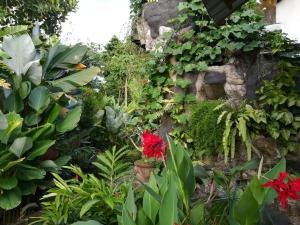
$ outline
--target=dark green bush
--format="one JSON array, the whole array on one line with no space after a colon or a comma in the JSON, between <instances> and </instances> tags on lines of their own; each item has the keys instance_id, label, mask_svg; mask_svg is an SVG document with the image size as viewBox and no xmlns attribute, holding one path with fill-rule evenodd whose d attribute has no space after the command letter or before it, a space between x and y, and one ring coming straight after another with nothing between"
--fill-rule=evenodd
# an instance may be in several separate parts
<instances>
[{"instance_id":1,"label":"dark green bush","mask_svg":"<svg viewBox=\"0 0 300 225\"><path fill-rule=\"evenodd\" d=\"M216 124L221 111L214 111L215 107L222 103L221 101L204 101L195 105L190 121L190 127L191 137L193 138L195 147L195 155L212 155L221 151L222 151L222 135L225 127L221 124L221 125Z\"/></svg>"}]
</instances>

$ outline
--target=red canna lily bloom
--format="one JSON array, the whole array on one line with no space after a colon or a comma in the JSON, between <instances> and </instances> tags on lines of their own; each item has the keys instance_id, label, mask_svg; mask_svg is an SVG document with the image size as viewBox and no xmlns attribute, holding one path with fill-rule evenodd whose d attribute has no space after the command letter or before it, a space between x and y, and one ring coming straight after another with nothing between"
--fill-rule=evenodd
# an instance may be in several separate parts
<instances>
[{"instance_id":1,"label":"red canna lily bloom","mask_svg":"<svg viewBox=\"0 0 300 225\"><path fill-rule=\"evenodd\" d=\"M282 206L285 210L287 207L287 199L290 198L295 200L299 200L300 198L300 194L297 193L300 192L300 178L294 179L290 178L288 174L289 173L281 172L278 177L277 179L270 181L262 186L266 188L271 187L278 193L278 197L281 201Z\"/></svg>"},{"instance_id":2,"label":"red canna lily bloom","mask_svg":"<svg viewBox=\"0 0 300 225\"><path fill-rule=\"evenodd\" d=\"M144 150L143 149L143 154L149 158L154 158L155 160L161 158L166 158L166 155L168 144L164 142L162 138L154 134L150 133L149 129L148 131L147 129L142 135L142 142Z\"/></svg>"}]
</instances>

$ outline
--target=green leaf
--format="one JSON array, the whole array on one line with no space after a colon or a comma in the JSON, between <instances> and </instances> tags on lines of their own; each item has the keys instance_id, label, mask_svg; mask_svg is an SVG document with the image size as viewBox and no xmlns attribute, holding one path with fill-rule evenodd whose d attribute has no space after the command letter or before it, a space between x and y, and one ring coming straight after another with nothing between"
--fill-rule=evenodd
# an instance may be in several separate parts
<instances>
[{"instance_id":1,"label":"green leaf","mask_svg":"<svg viewBox=\"0 0 300 225\"><path fill-rule=\"evenodd\" d=\"M11 168L12 168L17 165L24 161L25 159L26 158L22 158L17 160L11 161L1 170L4 172L10 169Z\"/></svg>"},{"instance_id":2,"label":"green leaf","mask_svg":"<svg viewBox=\"0 0 300 225\"><path fill-rule=\"evenodd\" d=\"M250 182L249 187L251 191L254 198L255 198L259 205L262 205L265 195L265 191L263 187L259 181L257 177L253 177L251 183Z\"/></svg>"},{"instance_id":3,"label":"green leaf","mask_svg":"<svg viewBox=\"0 0 300 225\"><path fill-rule=\"evenodd\" d=\"M29 160L34 160L36 157L44 155L48 150L50 147L54 145L56 141L54 140L45 140L43 141L42 141L35 143L33 149L34 149L31 154L30 153L28 157L26 158Z\"/></svg>"},{"instance_id":4,"label":"green leaf","mask_svg":"<svg viewBox=\"0 0 300 225\"><path fill-rule=\"evenodd\" d=\"M199 202L192 208L190 213L191 225L200 225L204 224L204 203L200 202Z\"/></svg>"},{"instance_id":5,"label":"green leaf","mask_svg":"<svg viewBox=\"0 0 300 225\"><path fill-rule=\"evenodd\" d=\"M16 112L12 112L8 114L6 114L6 118L8 125L5 130L0 130L0 137L1 143L6 144L7 144L8 141L11 135L16 134L18 134L21 130L21 126L22 128L23 121L22 117L18 114L14 113Z\"/></svg>"},{"instance_id":6,"label":"green leaf","mask_svg":"<svg viewBox=\"0 0 300 225\"><path fill-rule=\"evenodd\" d=\"M6 28L0 30L0 37L9 36L7 35L12 35L22 32L27 31L28 27L29 26L23 25L13 25L15 26L11 26L5 27Z\"/></svg>"},{"instance_id":7,"label":"green leaf","mask_svg":"<svg viewBox=\"0 0 300 225\"><path fill-rule=\"evenodd\" d=\"M80 211L80 218L82 218L82 216L86 213L96 204L101 200L91 200L87 202L82 206L82 207Z\"/></svg>"},{"instance_id":8,"label":"green leaf","mask_svg":"<svg viewBox=\"0 0 300 225\"><path fill-rule=\"evenodd\" d=\"M20 86L19 93L19 94L22 99L25 99L29 94L31 90L31 83L28 81L24 81L26 82L22 82Z\"/></svg>"},{"instance_id":9,"label":"green leaf","mask_svg":"<svg viewBox=\"0 0 300 225\"><path fill-rule=\"evenodd\" d=\"M9 151L14 154L19 158L27 151L32 148L33 142L31 138L29 137L22 137L15 139L12 145L10 146Z\"/></svg>"},{"instance_id":10,"label":"green leaf","mask_svg":"<svg viewBox=\"0 0 300 225\"><path fill-rule=\"evenodd\" d=\"M1 196L0 194L0 208L4 209L5 210L10 210L15 208L21 204L21 193L19 189L18 188L14 188L14 189L6 191L5 190Z\"/></svg>"},{"instance_id":11,"label":"green leaf","mask_svg":"<svg viewBox=\"0 0 300 225\"><path fill-rule=\"evenodd\" d=\"M11 70L15 72L17 76L25 75L30 67L36 60L35 61L36 56L36 52L35 47L30 36L27 34L23 34L25 35L17 36L10 36L4 37L2 48L11 58L9 59L4 60L4 62Z\"/></svg>"},{"instance_id":12,"label":"green leaf","mask_svg":"<svg viewBox=\"0 0 300 225\"><path fill-rule=\"evenodd\" d=\"M48 118L47 122L50 123L54 123L57 118L59 117L60 113L60 112L62 108L59 104L55 103L50 112Z\"/></svg>"},{"instance_id":13,"label":"green leaf","mask_svg":"<svg viewBox=\"0 0 300 225\"><path fill-rule=\"evenodd\" d=\"M77 106L77 107L73 109L68 112L64 119L57 124L56 129L58 132L63 133L73 130L77 125L80 119L82 111L82 108L79 106Z\"/></svg>"},{"instance_id":14,"label":"green leaf","mask_svg":"<svg viewBox=\"0 0 300 225\"><path fill-rule=\"evenodd\" d=\"M47 173L43 170L36 167L30 166L31 165L27 165L23 164L25 165L20 165L17 169L17 173L16 171L17 177L18 179L26 181L35 180L39 180L44 178L46 174Z\"/></svg>"},{"instance_id":15,"label":"green leaf","mask_svg":"<svg viewBox=\"0 0 300 225\"><path fill-rule=\"evenodd\" d=\"M239 136L241 136L244 142L246 141L247 137L247 128L246 121L243 117L239 117L241 118L238 118L238 122L237 126L239 131Z\"/></svg>"},{"instance_id":16,"label":"green leaf","mask_svg":"<svg viewBox=\"0 0 300 225\"><path fill-rule=\"evenodd\" d=\"M29 97L29 103L30 107L34 109L37 113L41 113L47 108L50 103L50 93L47 87L41 86L40 86L33 89Z\"/></svg>"},{"instance_id":17,"label":"green leaf","mask_svg":"<svg viewBox=\"0 0 300 225\"><path fill-rule=\"evenodd\" d=\"M38 114L34 112L30 112L27 116L26 114L25 120L25 124L28 126L33 126L38 124L41 120L42 119L39 114Z\"/></svg>"},{"instance_id":18,"label":"green leaf","mask_svg":"<svg viewBox=\"0 0 300 225\"><path fill-rule=\"evenodd\" d=\"M4 108L9 112L14 112L18 113L22 111L24 109L24 105L22 100L18 93L16 93L12 92L7 98L4 103Z\"/></svg>"},{"instance_id":19,"label":"green leaf","mask_svg":"<svg viewBox=\"0 0 300 225\"><path fill-rule=\"evenodd\" d=\"M8 122L5 115L0 111L0 130L5 130L8 126Z\"/></svg>"},{"instance_id":20,"label":"green leaf","mask_svg":"<svg viewBox=\"0 0 300 225\"><path fill-rule=\"evenodd\" d=\"M18 181L15 176L10 176L12 177L1 177L0 180L0 188L6 190L10 190L16 187L18 183Z\"/></svg>"},{"instance_id":21,"label":"green leaf","mask_svg":"<svg viewBox=\"0 0 300 225\"><path fill-rule=\"evenodd\" d=\"M49 81L49 83L53 86L61 89L65 92L69 92L77 88L85 85L91 81L100 71L101 70L97 67L92 67L90 68L71 75L65 77L54 81Z\"/></svg>"},{"instance_id":22,"label":"green leaf","mask_svg":"<svg viewBox=\"0 0 300 225\"><path fill-rule=\"evenodd\" d=\"M159 203L149 192L145 191L143 198L143 208L144 212L148 218L152 221L152 224L155 224L157 214L159 210L160 205ZM152 173L149 180L149 187L156 193L160 192L159 191L158 189L156 180L154 175Z\"/></svg>"},{"instance_id":23,"label":"green leaf","mask_svg":"<svg viewBox=\"0 0 300 225\"><path fill-rule=\"evenodd\" d=\"M178 202L178 198L176 188L176 184L174 180L173 175L170 175L171 178L168 187L167 191L163 197L161 205L159 212L159 224L168 225L174 225L174 223L178 222L178 210L177 206Z\"/></svg>"},{"instance_id":24,"label":"green leaf","mask_svg":"<svg viewBox=\"0 0 300 225\"><path fill-rule=\"evenodd\" d=\"M65 46L58 43L58 44L50 49L47 58L47 60L43 66L44 70L45 71L49 72L50 71L54 68L59 67L63 65L68 64L74 65L79 63L80 62L87 51L87 47L79 44L71 47Z\"/></svg>"},{"instance_id":25,"label":"green leaf","mask_svg":"<svg viewBox=\"0 0 300 225\"><path fill-rule=\"evenodd\" d=\"M128 194L125 202L124 207L128 213L130 217L134 221L135 221L137 214L137 208L135 204L134 194L131 185L128 190Z\"/></svg>"},{"instance_id":26,"label":"green leaf","mask_svg":"<svg viewBox=\"0 0 300 225\"><path fill-rule=\"evenodd\" d=\"M147 216L142 208L140 209L139 209L137 217L137 224L140 225L152 225L156 223L152 223L150 219Z\"/></svg>"},{"instance_id":27,"label":"green leaf","mask_svg":"<svg viewBox=\"0 0 300 225\"><path fill-rule=\"evenodd\" d=\"M33 84L37 86L41 84L42 78L42 66L40 65L41 64L36 62L32 64L27 73L30 80Z\"/></svg>"},{"instance_id":28,"label":"green leaf","mask_svg":"<svg viewBox=\"0 0 300 225\"><path fill-rule=\"evenodd\" d=\"M70 224L73 225L102 225L102 224L94 220L90 220L88 221L80 221Z\"/></svg>"},{"instance_id":29,"label":"green leaf","mask_svg":"<svg viewBox=\"0 0 300 225\"><path fill-rule=\"evenodd\" d=\"M235 206L233 210L233 218L241 225L256 225L259 220L259 206L250 189L251 188L247 188Z\"/></svg>"}]
</instances>

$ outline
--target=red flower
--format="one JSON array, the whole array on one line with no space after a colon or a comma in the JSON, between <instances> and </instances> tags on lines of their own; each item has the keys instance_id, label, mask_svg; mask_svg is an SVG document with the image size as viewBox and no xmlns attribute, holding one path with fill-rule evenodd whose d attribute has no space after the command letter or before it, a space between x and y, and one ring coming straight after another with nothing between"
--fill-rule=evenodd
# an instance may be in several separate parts
<instances>
[{"instance_id":1,"label":"red flower","mask_svg":"<svg viewBox=\"0 0 300 225\"><path fill-rule=\"evenodd\" d=\"M288 197L293 199L296 200L300 200L300 195L296 192L300 192L300 178L294 179L290 178L288 174L284 172L281 172L278 177L277 179L270 181L262 186L266 188L271 187L278 192L278 197L281 201L282 206L285 210L287 207L287 201Z\"/></svg>"},{"instance_id":2,"label":"red flower","mask_svg":"<svg viewBox=\"0 0 300 225\"><path fill-rule=\"evenodd\" d=\"M146 130L142 135L142 139L143 147L144 149L143 154L149 158L155 158L153 159L164 158L165 160L166 156L166 155L168 144L164 142L162 138L154 134L151 134L149 130Z\"/></svg>"}]
</instances>

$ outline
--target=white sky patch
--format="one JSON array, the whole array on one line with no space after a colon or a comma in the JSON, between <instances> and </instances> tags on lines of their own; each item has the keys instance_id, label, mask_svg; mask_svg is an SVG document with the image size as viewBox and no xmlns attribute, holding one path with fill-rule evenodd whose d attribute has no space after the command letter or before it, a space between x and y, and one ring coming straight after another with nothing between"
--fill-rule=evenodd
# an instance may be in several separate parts
<instances>
[{"instance_id":1,"label":"white sky patch","mask_svg":"<svg viewBox=\"0 0 300 225\"><path fill-rule=\"evenodd\" d=\"M62 26L62 33L61 38L64 43L73 44L79 42L88 43L92 42L104 45L110 40L113 35L117 35L118 37L122 39L128 34L130 25L129 18L130 13L129 4L129 0L79 0L78 8L76 12L70 14L68 19Z\"/></svg>"}]
</instances>

